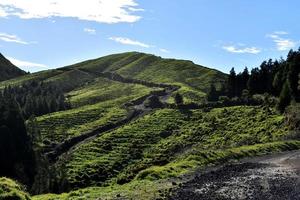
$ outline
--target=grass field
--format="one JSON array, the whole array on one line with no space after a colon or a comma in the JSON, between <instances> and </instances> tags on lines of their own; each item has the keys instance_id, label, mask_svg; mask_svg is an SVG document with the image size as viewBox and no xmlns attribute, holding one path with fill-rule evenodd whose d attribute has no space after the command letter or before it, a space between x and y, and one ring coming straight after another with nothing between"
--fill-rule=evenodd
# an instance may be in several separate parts
<instances>
[{"instance_id":1,"label":"grass field","mask_svg":"<svg viewBox=\"0 0 300 200\"><path fill-rule=\"evenodd\" d=\"M95 129L105 125L111 123L124 119L127 115L127 110L122 105L125 103L143 96L149 94L152 89L140 85L130 84L124 84L112 81L102 78L98 78L93 82L74 90L67 94L72 105L73 109L45 115L37 118L37 121L40 128L43 139L51 142L58 143L70 138Z\"/></svg>"},{"instance_id":2,"label":"grass field","mask_svg":"<svg viewBox=\"0 0 300 200\"><path fill-rule=\"evenodd\" d=\"M194 151L204 152L208 149L212 152L245 146L268 143L281 140L289 133L284 124L283 116L279 115L272 111L266 112L259 107L231 107L225 108L214 109L209 112L204 112L200 110L188 111L184 111L167 109L159 110L138 120L116 130L100 136L94 140L84 144L79 147L70 154L67 160L63 157L63 166L66 171L66 176L71 186L76 188L90 186L101 186L109 184L122 183L129 182L135 178L144 179L150 177L166 178L166 175L151 174L152 167L159 167L168 166L168 164L177 165L176 160L182 157L188 157L192 155ZM178 175L174 169L172 177ZM167 173L162 170L161 174ZM189 169L189 164L185 167ZM182 160L178 163L182 164Z\"/></svg>"}]
</instances>

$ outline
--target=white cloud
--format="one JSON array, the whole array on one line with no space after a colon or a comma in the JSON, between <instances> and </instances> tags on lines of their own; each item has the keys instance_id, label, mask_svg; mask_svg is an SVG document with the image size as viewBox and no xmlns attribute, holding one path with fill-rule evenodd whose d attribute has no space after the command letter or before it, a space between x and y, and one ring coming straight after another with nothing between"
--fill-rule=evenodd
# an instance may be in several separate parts
<instances>
[{"instance_id":1,"label":"white cloud","mask_svg":"<svg viewBox=\"0 0 300 200\"><path fill-rule=\"evenodd\" d=\"M8 60L12 61L10 62L17 66L23 69L25 68L29 70L30 71L31 71L30 68L37 68L44 69L48 69L48 67L46 65L32 62L19 60L11 57L8 57Z\"/></svg>"},{"instance_id":2,"label":"white cloud","mask_svg":"<svg viewBox=\"0 0 300 200\"><path fill-rule=\"evenodd\" d=\"M289 50L293 48L297 45L297 42L293 41L292 39L284 38L283 39L282 35L287 35L290 33L283 31L277 31L271 34L268 34L267 37L271 38L276 45L276 49L279 51L285 51Z\"/></svg>"},{"instance_id":3,"label":"white cloud","mask_svg":"<svg viewBox=\"0 0 300 200\"><path fill-rule=\"evenodd\" d=\"M170 53L170 51L166 49L161 48L160 51L164 53Z\"/></svg>"},{"instance_id":4,"label":"white cloud","mask_svg":"<svg viewBox=\"0 0 300 200\"><path fill-rule=\"evenodd\" d=\"M101 23L116 23L125 22L132 23L138 21L141 17L135 14L137 12L143 10L137 6L136 0L0 0L0 17L16 16L23 19L35 19L39 18L60 17L70 17L79 19L84 20L93 21Z\"/></svg>"},{"instance_id":5,"label":"white cloud","mask_svg":"<svg viewBox=\"0 0 300 200\"><path fill-rule=\"evenodd\" d=\"M134 40L128 38L120 37L110 37L109 39L114 41L118 43L120 43L126 45L130 45L137 46L145 48L149 48L154 46L147 44Z\"/></svg>"},{"instance_id":6,"label":"white cloud","mask_svg":"<svg viewBox=\"0 0 300 200\"><path fill-rule=\"evenodd\" d=\"M244 53L253 54L257 54L261 52L261 49L260 49L256 47L237 47L233 45L229 45L231 46L223 46L222 48L227 51L231 53L246 54ZM239 46L241 46L240 44Z\"/></svg>"},{"instance_id":7,"label":"white cloud","mask_svg":"<svg viewBox=\"0 0 300 200\"><path fill-rule=\"evenodd\" d=\"M18 36L5 33L0 33L0 40L7 42L11 42L15 43L22 44L26 45L29 44L28 42L24 41L18 37Z\"/></svg>"},{"instance_id":8,"label":"white cloud","mask_svg":"<svg viewBox=\"0 0 300 200\"><path fill-rule=\"evenodd\" d=\"M95 35L96 34L96 30L94 29L88 28L84 28L84 32L89 33L87 34Z\"/></svg>"},{"instance_id":9,"label":"white cloud","mask_svg":"<svg viewBox=\"0 0 300 200\"><path fill-rule=\"evenodd\" d=\"M274 34L281 35L288 35L289 33L285 31L275 31Z\"/></svg>"}]
</instances>

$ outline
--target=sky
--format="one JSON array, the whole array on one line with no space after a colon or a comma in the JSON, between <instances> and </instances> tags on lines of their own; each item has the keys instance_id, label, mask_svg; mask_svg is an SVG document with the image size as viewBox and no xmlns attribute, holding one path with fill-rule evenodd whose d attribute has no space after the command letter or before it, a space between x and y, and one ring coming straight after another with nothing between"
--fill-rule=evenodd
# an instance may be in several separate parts
<instances>
[{"instance_id":1,"label":"sky","mask_svg":"<svg viewBox=\"0 0 300 200\"><path fill-rule=\"evenodd\" d=\"M271 58L285 57L290 49L298 49L300 42L299 10L300 0L0 0L0 52L18 66L27 71L33 72L65 66L70 64L111 54L132 51L146 52L166 58L171 58L191 60L197 64L227 72L233 67L240 72L245 66L249 68L258 67L262 61Z\"/></svg>"}]
</instances>

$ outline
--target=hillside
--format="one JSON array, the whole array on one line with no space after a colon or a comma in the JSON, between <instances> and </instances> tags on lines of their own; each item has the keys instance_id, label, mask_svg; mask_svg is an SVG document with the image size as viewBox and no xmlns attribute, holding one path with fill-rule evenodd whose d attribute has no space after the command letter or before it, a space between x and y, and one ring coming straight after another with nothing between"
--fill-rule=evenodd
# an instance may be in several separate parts
<instances>
[{"instance_id":1,"label":"hillside","mask_svg":"<svg viewBox=\"0 0 300 200\"><path fill-rule=\"evenodd\" d=\"M2 81L14 78L21 76L25 74L25 72L14 65L0 53L0 81Z\"/></svg>"},{"instance_id":2,"label":"hillside","mask_svg":"<svg viewBox=\"0 0 300 200\"><path fill-rule=\"evenodd\" d=\"M192 173L200 168L240 159L246 157L296 149L300 149L300 142L286 139L293 139L284 116L276 111L272 106L263 105L221 106L214 108L210 106L191 109L183 106L193 103L199 105L207 101L206 96L212 83L219 89L226 80L227 75L215 70L204 67L185 60L164 59L153 55L134 52L129 53L117 54L83 62L57 69L30 74L0 83L0 88L10 85L19 86L27 82L36 81L55 85L61 89L70 105L67 109L35 117L36 128L35 132L38 146L46 160L40 167L40 171L32 188L33 193L41 194L31 198L38 200L61 199L152 199L167 198L177 186L181 185L187 175ZM183 105L174 104L174 96L179 93L184 98Z\"/></svg>"}]
</instances>

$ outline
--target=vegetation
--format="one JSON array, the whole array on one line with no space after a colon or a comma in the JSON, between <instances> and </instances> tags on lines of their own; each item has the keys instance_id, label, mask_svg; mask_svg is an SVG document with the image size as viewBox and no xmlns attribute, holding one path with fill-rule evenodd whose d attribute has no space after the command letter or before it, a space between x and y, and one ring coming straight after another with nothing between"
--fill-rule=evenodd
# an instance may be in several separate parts
<instances>
[{"instance_id":1,"label":"vegetation","mask_svg":"<svg viewBox=\"0 0 300 200\"><path fill-rule=\"evenodd\" d=\"M24 187L17 183L9 179L5 178L0 178L0 200L29 200L31 199L29 195L25 192L24 191Z\"/></svg>"},{"instance_id":2,"label":"vegetation","mask_svg":"<svg viewBox=\"0 0 300 200\"><path fill-rule=\"evenodd\" d=\"M34 178L35 169L36 169L35 163L35 159L30 136L27 133L22 115L20 111L17 103L14 99L9 96L0 95L0 164L0 176L5 176L14 178L30 186L33 184Z\"/></svg>"},{"instance_id":3,"label":"vegetation","mask_svg":"<svg viewBox=\"0 0 300 200\"><path fill-rule=\"evenodd\" d=\"M8 60L0 53L0 81L2 81L17 77L21 76L26 74L26 73L14 65Z\"/></svg>"},{"instance_id":4,"label":"vegetation","mask_svg":"<svg viewBox=\"0 0 300 200\"><path fill-rule=\"evenodd\" d=\"M39 116L58 111L65 110L70 108L69 104L65 98L63 92L59 88L54 85L46 84L42 82L31 81L18 86L12 87L8 87L4 88L3 93L4 96L8 96L15 100L18 104L24 117L28 119L31 115Z\"/></svg>"},{"instance_id":5,"label":"vegetation","mask_svg":"<svg viewBox=\"0 0 300 200\"><path fill-rule=\"evenodd\" d=\"M116 130L105 134L98 137L94 140L84 144L76 149L66 158L62 158L61 163L67 174L65 176L69 183L69 188L80 188L88 186L103 186L107 184L118 183L127 183L134 179L141 171L153 166L163 166L175 160L187 152L194 148L204 151L208 149L213 150L224 149L275 141L279 141L289 134L287 127L284 126L284 117L276 114L274 111L267 112L258 107L234 107L226 108L214 109L207 113L199 110L185 112L181 112L177 110L167 109L159 110L138 120Z\"/></svg>"},{"instance_id":6,"label":"vegetation","mask_svg":"<svg viewBox=\"0 0 300 200\"><path fill-rule=\"evenodd\" d=\"M0 83L1 94L0 113L0 163L7 163L0 167L0 176L7 176L23 182L30 188L32 182L41 188L33 187L33 193L63 193L32 196L35 200L62 199L153 199L165 198L180 181L180 177L192 172L198 168L230 161L235 159L300 148L299 135L299 113L298 96L299 52L291 51L287 60L264 62L259 69L253 69L250 74L247 68L239 75L232 69L229 75L197 65L189 61L165 59L151 55L134 52L112 55L62 68L26 75ZM58 155L55 159L44 162L43 158L34 158L34 149L44 152L46 158L60 148L62 144L69 145L67 150ZM11 181L7 179L0 179L0 193L11 194L8 190L1 189L1 181ZM284 115L276 110L276 104L280 111L286 110ZM28 194L15 192L22 195L29 200ZM110 124L110 129L100 130ZM77 141L73 144L67 143L73 139ZM20 177L24 173L28 178ZM81 137L94 133L89 137ZM14 187L21 191L22 188Z\"/></svg>"},{"instance_id":7,"label":"vegetation","mask_svg":"<svg viewBox=\"0 0 300 200\"><path fill-rule=\"evenodd\" d=\"M280 61L274 60L264 61L259 68L253 68L250 75L247 68L241 73L237 75L236 74L233 67L230 72L226 86L227 90L227 95L230 97L238 97L242 96L243 91L247 89L250 94L260 94L267 93L279 97L278 108L282 113L292 100L299 102L300 100L299 80L300 68L300 49L297 51L291 50L288 55L286 60L281 59Z\"/></svg>"}]
</instances>

